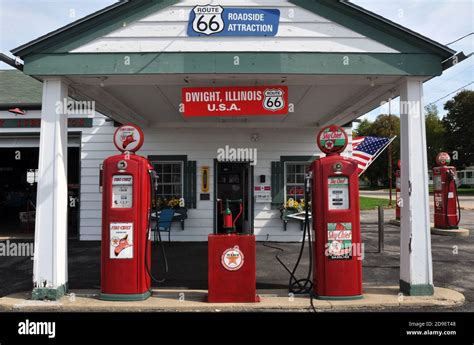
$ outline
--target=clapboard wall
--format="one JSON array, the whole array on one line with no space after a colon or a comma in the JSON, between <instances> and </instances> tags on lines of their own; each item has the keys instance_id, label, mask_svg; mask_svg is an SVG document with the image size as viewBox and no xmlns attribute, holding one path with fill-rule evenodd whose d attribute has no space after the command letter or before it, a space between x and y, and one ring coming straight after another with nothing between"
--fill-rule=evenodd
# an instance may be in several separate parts
<instances>
[{"instance_id":1,"label":"clapboard wall","mask_svg":"<svg viewBox=\"0 0 474 345\"><path fill-rule=\"evenodd\" d=\"M200 1L183 1L146 16L132 23L124 23L122 28L90 42L72 51L78 53L107 52L179 52L208 51L219 52L234 51L273 52L277 51L296 52L352 52L393 53L397 51L381 43L377 42L314 13L283 0L228 0L212 1L208 0ZM195 5L205 5L207 4L245 8L271 8L280 10L280 21L278 33L275 37L221 37L217 36L203 37L187 37L187 27L190 13Z\"/></svg>"},{"instance_id":2,"label":"clapboard wall","mask_svg":"<svg viewBox=\"0 0 474 345\"><path fill-rule=\"evenodd\" d=\"M271 180L271 161L280 161L280 156L305 155L321 155L315 144L316 129L238 129L168 128L164 129L144 128L145 142L139 154L144 156L153 155L187 155L188 159L197 162L197 192L200 192L201 166L209 166L210 177L210 201L201 201L197 197L197 208L188 210L188 218L185 222L184 232L177 223L173 224L171 236L172 241L207 241L207 235L213 232L213 202L214 198L213 181L213 167L218 148L227 146L237 148L258 148L257 164L254 168L254 182L257 186L259 175L266 175L268 184ZM106 157L118 153L111 140L114 129L112 122L107 122L103 119L94 119L95 128L89 132L83 132L82 136L80 238L82 240L100 240L101 226L101 205L102 195L99 191L99 166ZM286 233L283 229L279 211L271 209L271 203L255 203L254 222L255 232L258 240L265 240L269 234L269 240L278 241L300 241L301 233L297 222L290 222ZM253 133L258 133L260 139L253 143L250 139ZM350 149L344 154L351 154ZM350 129L346 130L351 137Z\"/></svg>"}]
</instances>

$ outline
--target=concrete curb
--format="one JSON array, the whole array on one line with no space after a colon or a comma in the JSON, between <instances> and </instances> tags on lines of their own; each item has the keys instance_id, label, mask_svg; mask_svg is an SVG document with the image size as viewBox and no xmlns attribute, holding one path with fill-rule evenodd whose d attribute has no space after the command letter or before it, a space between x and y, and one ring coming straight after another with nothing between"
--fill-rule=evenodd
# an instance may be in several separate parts
<instances>
[{"instance_id":1,"label":"concrete curb","mask_svg":"<svg viewBox=\"0 0 474 345\"><path fill-rule=\"evenodd\" d=\"M299 296L289 297L286 290L258 290L261 299L261 303L206 303L207 290L187 290L153 289L153 297L145 301L135 302L114 302L98 300L98 290L72 290L69 295L62 298L58 301L34 301L30 299L31 293L27 292L16 293L0 299L0 312L7 312L143 312L174 312L205 311L209 312L232 311L311 311L310 300L309 296ZM422 307L445 307L450 308L462 305L466 298L460 293L451 289L441 288L435 288L434 296L407 296L399 295L399 286L384 286L380 287L364 287L364 299L343 301L328 301L313 299L313 305L317 311L340 311L373 308L372 309Z\"/></svg>"},{"instance_id":2,"label":"concrete curb","mask_svg":"<svg viewBox=\"0 0 474 345\"><path fill-rule=\"evenodd\" d=\"M400 226L400 220L395 219L391 219L389 222L389 224L397 226Z\"/></svg>"},{"instance_id":3,"label":"concrete curb","mask_svg":"<svg viewBox=\"0 0 474 345\"><path fill-rule=\"evenodd\" d=\"M433 234L445 236L460 237L468 237L469 235L469 230L465 228L451 229L443 229L432 227L431 228L431 233Z\"/></svg>"}]
</instances>

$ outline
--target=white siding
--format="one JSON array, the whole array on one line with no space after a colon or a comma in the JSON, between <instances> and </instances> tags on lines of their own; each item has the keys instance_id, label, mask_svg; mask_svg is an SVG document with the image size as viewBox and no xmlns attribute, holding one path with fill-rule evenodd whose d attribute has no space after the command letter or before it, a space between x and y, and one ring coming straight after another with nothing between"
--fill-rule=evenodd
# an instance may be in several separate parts
<instances>
[{"instance_id":1,"label":"white siding","mask_svg":"<svg viewBox=\"0 0 474 345\"><path fill-rule=\"evenodd\" d=\"M242 7L275 8L280 9L280 20L278 34L274 37L187 37L188 20L193 7L202 2L196 1L184 1L164 9L132 23L124 23L124 27L86 44L72 51L80 53L105 52L199 52L214 51L218 52L233 51L328 52L359 52L392 53L397 51L384 45L286 1L267 1L263 0L245 1L222 0L217 3L223 6ZM213 3L206 1L201 4Z\"/></svg>"},{"instance_id":2,"label":"white siding","mask_svg":"<svg viewBox=\"0 0 474 345\"><path fill-rule=\"evenodd\" d=\"M168 128L164 129L144 128L145 143L139 154L143 156L154 155L187 155L189 160L197 160L197 192L199 196L201 166L210 166L210 201L200 201L198 195L196 209L188 209L188 218L185 222L184 232L177 223L173 224L171 237L173 241L207 241L207 235L213 232L213 165L218 149L228 145L235 148L257 148L257 163L254 169L254 183L258 184L259 175L266 175L266 181L270 185L271 177L271 161L280 161L280 156L301 155L321 155L315 143L315 129L220 129ZM101 203L102 197L99 191L99 164L107 157L118 153L112 143L113 123L100 120L94 123L100 125L87 132L83 131L82 142L81 201L81 223L80 236L81 240L100 240L101 228ZM268 233L273 241L300 241L301 233L298 222L289 222L288 231L284 232L279 210L272 210L270 204L255 203L255 230L258 240L265 240ZM250 138L253 133L259 133L259 141L251 142Z\"/></svg>"}]
</instances>

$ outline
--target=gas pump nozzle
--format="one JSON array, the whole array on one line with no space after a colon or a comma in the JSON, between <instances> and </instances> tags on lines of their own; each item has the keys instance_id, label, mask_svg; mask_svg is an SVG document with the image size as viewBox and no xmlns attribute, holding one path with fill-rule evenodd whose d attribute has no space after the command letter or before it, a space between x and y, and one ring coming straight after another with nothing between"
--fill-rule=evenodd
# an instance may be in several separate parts
<instances>
[{"instance_id":1,"label":"gas pump nozzle","mask_svg":"<svg viewBox=\"0 0 474 345\"><path fill-rule=\"evenodd\" d=\"M312 171L308 171L305 175L305 185L306 191L308 194L311 193L311 182L313 177L313 173ZM305 201L306 203L306 200Z\"/></svg>"}]
</instances>

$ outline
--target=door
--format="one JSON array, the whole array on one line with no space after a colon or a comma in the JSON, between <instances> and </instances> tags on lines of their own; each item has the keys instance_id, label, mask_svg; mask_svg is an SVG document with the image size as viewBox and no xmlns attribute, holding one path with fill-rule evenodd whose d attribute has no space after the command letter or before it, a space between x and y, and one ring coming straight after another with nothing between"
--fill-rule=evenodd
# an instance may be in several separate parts
<instances>
[{"instance_id":1,"label":"door","mask_svg":"<svg viewBox=\"0 0 474 345\"><path fill-rule=\"evenodd\" d=\"M243 209L242 213L235 222L236 233L253 234L253 168L249 162L236 163L234 162L221 162L215 161L215 172L214 177L215 181L215 210L214 214L215 226L215 233L224 233L222 211L226 209L227 205L232 213L233 221L237 217L240 211L240 204L242 204Z\"/></svg>"}]
</instances>

